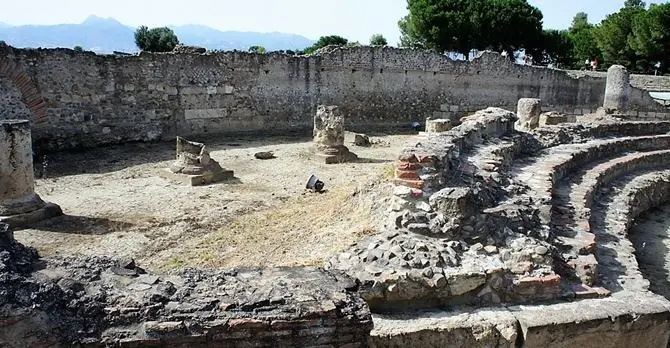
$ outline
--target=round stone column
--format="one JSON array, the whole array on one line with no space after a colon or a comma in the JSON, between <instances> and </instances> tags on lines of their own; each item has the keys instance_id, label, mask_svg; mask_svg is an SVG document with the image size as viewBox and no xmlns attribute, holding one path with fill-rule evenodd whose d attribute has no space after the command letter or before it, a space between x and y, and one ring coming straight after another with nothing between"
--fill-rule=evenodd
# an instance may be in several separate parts
<instances>
[{"instance_id":1,"label":"round stone column","mask_svg":"<svg viewBox=\"0 0 670 348\"><path fill-rule=\"evenodd\" d=\"M606 87L603 107L607 113L624 112L626 109L628 103L628 99L630 84L630 78L629 73L625 67L620 65L613 65L608 70L607 74Z\"/></svg>"},{"instance_id":2,"label":"round stone column","mask_svg":"<svg viewBox=\"0 0 670 348\"><path fill-rule=\"evenodd\" d=\"M515 125L515 129L521 131L529 131L538 127L539 125L540 115L542 111L541 106L541 100L534 98L523 98L519 99L517 107L517 115L518 119Z\"/></svg>"},{"instance_id":3,"label":"round stone column","mask_svg":"<svg viewBox=\"0 0 670 348\"><path fill-rule=\"evenodd\" d=\"M62 214L60 208L53 204L46 204L34 191L34 178L30 122L26 120L0 120L0 220L11 225L16 225Z\"/></svg>"}]
</instances>

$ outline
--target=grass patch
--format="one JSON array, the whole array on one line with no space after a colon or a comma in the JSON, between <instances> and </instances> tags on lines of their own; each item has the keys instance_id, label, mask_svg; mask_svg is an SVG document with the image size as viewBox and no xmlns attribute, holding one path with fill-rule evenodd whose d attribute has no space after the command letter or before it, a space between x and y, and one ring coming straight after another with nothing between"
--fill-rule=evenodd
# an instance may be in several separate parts
<instances>
[{"instance_id":1,"label":"grass patch","mask_svg":"<svg viewBox=\"0 0 670 348\"><path fill-rule=\"evenodd\" d=\"M256 267L261 266L275 266L320 265L326 257L345 249L362 237L375 232L371 216L371 203L353 188L337 188L322 194L309 193L289 199L278 208L239 216L234 219L226 226L209 235L194 247L188 249L181 255L185 258L182 266L188 265L214 268L240 266Z\"/></svg>"}]
</instances>

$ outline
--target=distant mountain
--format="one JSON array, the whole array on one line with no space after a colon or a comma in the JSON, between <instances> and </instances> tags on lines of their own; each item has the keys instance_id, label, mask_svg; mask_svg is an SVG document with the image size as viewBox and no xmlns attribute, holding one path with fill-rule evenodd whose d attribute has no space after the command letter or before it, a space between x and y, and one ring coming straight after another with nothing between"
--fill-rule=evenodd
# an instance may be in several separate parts
<instances>
[{"instance_id":1,"label":"distant mountain","mask_svg":"<svg viewBox=\"0 0 670 348\"><path fill-rule=\"evenodd\" d=\"M134 42L134 34L135 28L125 25L112 18L103 18L95 16L90 16L80 24L36 25L13 26L0 22L0 40L4 40L7 44L17 47L41 47L45 48L62 47L71 48L75 46L80 46L87 50L103 53L109 53L113 51L134 52L138 50ZM254 45L264 46L268 51L292 49L302 49L311 45L314 41L299 35L274 32L270 33L223 31L201 25L168 26L173 29L181 42L185 44L220 50L245 50Z\"/></svg>"}]
</instances>

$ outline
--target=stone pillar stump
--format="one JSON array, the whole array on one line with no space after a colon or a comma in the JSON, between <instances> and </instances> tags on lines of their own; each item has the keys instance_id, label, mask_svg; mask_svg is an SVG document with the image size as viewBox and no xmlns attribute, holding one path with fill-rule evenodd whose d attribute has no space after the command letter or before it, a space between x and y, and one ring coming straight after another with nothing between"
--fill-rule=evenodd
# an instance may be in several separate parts
<instances>
[{"instance_id":1,"label":"stone pillar stump","mask_svg":"<svg viewBox=\"0 0 670 348\"><path fill-rule=\"evenodd\" d=\"M171 163L168 168L159 173L162 177L171 181L182 183L192 186L204 185L234 178L234 172L231 170L226 170L221 167L218 162L211 158L209 152L204 144L187 140L181 137L177 137L176 148L176 160Z\"/></svg>"},{"instance_id":2,"label":"stone pillar stump","mask_svg":"<svg viewBox=\"0 0 670 348\"><path fill-rule=\"evenodd\" d=\"M519 99L517 107L517 115L518 119L515 125L515 129L519 131L529 131L538 127L539 125L541 110L541 100L534 98L523 98Z\"/></svg>"},{"instance_id":3,"label":"stone pillar stump","mask_svg":"<svg viewBox=\"0 0 670 348\"><path fill-rule=\"evenodd\" d=\"M451 129L452 127L451 120L447 119L427 119L426 121L425 132L428 133L438 133L445 132Z\"/></svg>"},{"instance_id":4,"label":"stone pillar stump","mask_svg":"<svg viewBox=\"0 0 670 348\"><path fill-rule=\"evenodd\" d=\"M620 65L614 65L608 68L605 94L603 106L606 113L610 114L617 113L624 113L627 107L630 85L630 78L629 73L625 67Z\"/></svg>"},{"instance_id":5,"label":"stone pillar stump","mask_svg":"<svg viewBox=\"0 0 670 348\"><path fill-rule=\"evenodd\" d=\"M62 210L55 204L44 202L34 191L34 176L30 122L26 120L0 120L0 221L8 224L13 227L21 227L27 224L56 216L62 215Z\"/></svg>"},{"instance_id":6,"label":"stone pillar stump","mask_svg":"<svg viewBox=\"0 0 670 348\"><path fill-rule=\"evenodd\" d=\"M345 134L344 125L344 118L337 106L331 106L319 105L314 120L314 126L313 131L315 151L319 157L323 158L326 164L331 164L355 161L359 158L344 145L344 138Z\"/></svg>"}]
</instances>

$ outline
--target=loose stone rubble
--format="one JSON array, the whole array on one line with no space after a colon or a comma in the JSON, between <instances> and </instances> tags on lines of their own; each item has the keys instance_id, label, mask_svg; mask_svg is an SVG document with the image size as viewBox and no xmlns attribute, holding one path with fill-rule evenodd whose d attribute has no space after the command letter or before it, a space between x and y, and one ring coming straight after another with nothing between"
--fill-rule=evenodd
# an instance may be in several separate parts
<instances>
[{"instance_id":1,"label":"loose stone rubble","mask_svg":"<svg viewBox=\"0 0 670 348\"><path fill-rule=\"evenodd\" d=\"M230 179L234 177L234 172L231 170L226 170L221 167L218 162L212 159L204 144L190 141L177 136L176 155L176 160L170 164L169 168L161 172L162 176L167 179L187 184L193 186L204 185Z\"/></svg>"},{"instance_id":2,"label":"loose stone rubble","mask_svg":"<svg viewBox=\"0 0 670 348\"><path fill-rule=\"evenodd\" d=\"M567 115L556 112L547 112L541 114L539 118L539 126L548 126L555 125L563 123L571 123L576 122L576 117L573 115Z\"/></svg>"},{"instance_id":3,"label":"loose stone rubble","mask_svg":"<svg viewBox=\"0 0 670 348\"><path fill-rule=\"evenodd\" d=\"M356 291L357 283L341 273L327 272L322 269L257 269L218 271L186 270L175 276L152 275L135 266L132 261L121 262L100 258L61 258L39 259L35 250L14 242L8 225L0 223L0 347L71 346L101 347L121 345L134 347L182 345L192 347L219 345L242 348L248 345L286 347L321 345L350 346L364 346L372 326L369 310Z\"/></svg>"},{"instance_id":4,"label":"loose stone rubble","mask_svg":"<svg viewBox=\"0 0 670 348\"><path fill-rule=\"evenodd\" d=\"M0 120L0 222L4 222L16 227L57 216L62 214L61 208L56 204L44 202L34 190L34 179L33 160L30 122L26 120Z\"/></svg>"},{"instance_id":5,"label":"loose stone rubble","mask_svg":"<svg viewBox=\"0 0 670 348\"><path fill-rule=\"evenodd\" d=\"M337 106L318 105L314 120L314 127L313 132L315 148L317 155L322 158L326 164L331 164L355 161L358 157L347 148L344 144L344 138L345 134L344 127L344 118Z\"/></svg>"}]
</instances>

